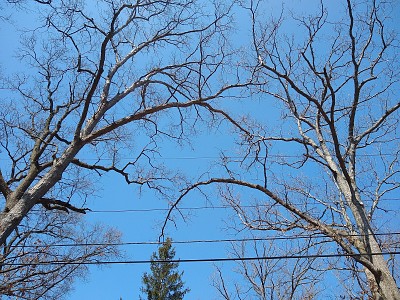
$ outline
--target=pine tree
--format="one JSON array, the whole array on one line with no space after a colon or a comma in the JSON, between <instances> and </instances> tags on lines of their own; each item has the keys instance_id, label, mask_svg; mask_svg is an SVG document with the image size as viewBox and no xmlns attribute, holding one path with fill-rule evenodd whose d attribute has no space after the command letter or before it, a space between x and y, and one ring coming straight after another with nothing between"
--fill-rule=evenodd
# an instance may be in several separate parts
<instances>
[{"instance_id":1,"label":"pine tree","mask_svg":"<svg viewBox=\"0 0 400 300\"><path fill-rule=\"evenodd\" d=\"M158 255L155 251L151 257L151 266L150 264L151 274L145 273L142 278L143 286L140 291L147 295L147 300L179 300L183 299L184 295L190 291L189 289L184 287L184 282L182 281L183 271L179 273L177 269L180 264L172 261L175 255L175 251L172 247L171 239L167 238L165 242L158 248Z\"/></svg>"}]
</instances>

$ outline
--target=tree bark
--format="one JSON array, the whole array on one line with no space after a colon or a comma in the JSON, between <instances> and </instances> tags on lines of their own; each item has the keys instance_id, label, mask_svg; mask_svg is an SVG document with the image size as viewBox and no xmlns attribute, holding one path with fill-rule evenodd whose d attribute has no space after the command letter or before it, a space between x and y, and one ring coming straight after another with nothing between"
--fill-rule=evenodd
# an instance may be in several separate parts
<instances>
[{"instance_id":1,"label":"tree bark","mask_svg":"<svg viewBox=\"0 0 400 300\"><path fill-rule=\"evenodd\" d=\"M82 148L84 144L79 140L77 141L73 141L65 151L61 157L54 162L52 167L49 170L36 184L25 191L21 197L19 197L21 191L13 191L7 198L7 203L11 204L5 206L7 207L3 210L0 222L0 245L3 245L6 241L7 237L16 229L21 221L38 201L61 179L63 173L72 160Z\"/></svg>"},{"instance_id":2,"label":"tree bark","mask_svg":"<svg viewBox=\"0 0 400 300\"><path fill-rule=\"evenodd\" d=\"M386 261L382 255L372 255L371 258L371 262L375 268L374 272L367 268L365 268L365 271L369 286L373 295L374 299L381 300L400 300L400 291L389 269ZM375 238L371 236L370 241L371 253L380 253L381 250Z\"/></svg>"},{"instance_id":3,"label":"tree bark","mask_svg":"<svg viewBox=\"0 0 400 300\"><path fill-rule=\"evenodd\" d=\"M32 201L23 198L18 201L10 208L5 209L1 214L0 225L0 245L5 244L7 238L18 226L22 220L33 206Z\"/></svg>"}]
</instances>

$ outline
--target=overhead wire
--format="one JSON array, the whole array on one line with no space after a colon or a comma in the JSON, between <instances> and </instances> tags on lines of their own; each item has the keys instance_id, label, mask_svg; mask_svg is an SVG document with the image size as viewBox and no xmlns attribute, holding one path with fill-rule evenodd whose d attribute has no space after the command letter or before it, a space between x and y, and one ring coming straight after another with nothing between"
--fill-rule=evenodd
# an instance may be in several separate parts
<instances>
[{"instance_id":1,"label":"overhead wire","mask_svg":"<svg viewBox=\"0 0 400 300\"><path fill-rule=\"evenodd\" d=\"M249 257L236 257L214 258L181 259L161 260L138 260L104 261L44 261L40 262L18 263L2 263L3 266L29 266L52 265L61 265L65 264L72 265L106 265L139 264L162 263L195 263L218 262L244 261L265 260L301 259L333 258L346 257L377 256L378 255L399 255L400 251L393 251L389 252L356 254L341 254L337 253L333 254L296 255L265 256Z\"/></svg>"},{"instance_id":2,"label":"overhead wire","mask_svg":"<svg viewBox=\"0 0 400 300\"><path fill-rule=\"evenodd\" d=\"M309 239L324 238L328 238L324 235L320 234L313 235L289 236L275 236L256 238L258 237L249 238L227 239L219 239L197 240L190 240L176 241L172 240L170 244L187 244L210 243L231 243L240 242L263 241L288 240ZM39 244L35 245L17 245L11 247L18 248L37 248L45 246L46 247L78 247L101 246L116 246L139 245L159 245L164 243L160 241L139 241L137 242L129 242L107 243L91 243L49 244L43 245ZM400 235L400 232L389 232L385 233L375 233L374 236L389 236ZM341 237L363 237L368 236L363 234L348 234L344 235L341 235Z\"/></svg>"},{"instance_id":3,"label":"overhead wire","mask_svg":"<svg viewBox=\"0 0 400 300\"><path fill-rule=\"evenodd\" d=\"M98 213L131 213L154 212L167 212L171 210L171 208L161 208L149 208L127 209L119 209L111 210L107 209L103 210L99 209L88 209L85 214ZM208 206L183 207L176 207L176 209L181 211L188 210L200 210L229 209L233 209L232 206L227 205L213 206ZM314 201L314 203L309 202L297 203L291 203L297 205L310 205L315 204L315 205L334 204L338 203L334 201L326 201L322 203ZM241 205L241 208L261 208L263 205ZM400 201L400 198L385 198L378 201ZM34 213L41 212L41 209L33 209L29 212ZM373 200L364 199L364 202L367 203L373 202Z\"/></svg>"},{"instance_id":4,"label":"overhead wire","mask_svg":"<svg viewBox=\"0 0 400 300\"><path fill-rule=\"evenodd\" d=\"M87 213L125 213L132 212L130 213L141 212L154 212L158 211L163 212L167 212L172 208L145 208L141 209L131 209L109 210L88 210ZM183 207L177 208L180 210L192 210L215 209L232 209L232 207L228 205L224 205L222 206L207 206L187 207ZM241 208L258 208L262 207L262 205L242 205ZM386 198L385 199L381 199L378 201L400 201L400 198ZM308 202L300 203L292 203L296 205L301 204L305 204L309 205L314 204L323 204L316 201L313 203ZM326 201L325 204L334 204L338 202L332 201ZM366 199L364 202L366 203L373 202L373 200Z\"/></svg>"},{"instance_id":5,"label":"overhead wire","mask_svg":"<svg viewBox=\"0 0 400 300\"><path fill-rule=\"evenodd\" d=\"M191 156L171 157L165 156L167 157L153 157L154 159L159 160L208 160L224 158L225 159L242 159L246 158L255 159L258 157L254 156L224 156L224 157L212 155L206 155L204 156ZM304 155L295 154L289 155L291 154L270 154L266 157L275 158L304 158ZM375 157L394 156L394 154L389 153L385 153L375 154L371 153L369 154L358 154L357 157ZM82 157L78 158L85 161L114 161L116 158L104 158L98 157L94 158ZM136 160L138 157L122 157L118 160ZM0 161L4 161L8 160L8 158L0 158Z\"/></svg>"},{"instance_id":6,"label":"overhead wire","mask_svg":"<svg viewBox=\"0 0 400 300\"><path fill-rule=\"evenodd\" d=\"M194 160L199 159L203 160L220 159L220 156L210 155L206 155L204 156L192 156L170 157L167 156L165 157L159 156L161 157L154 157L155 159L164 160ZM303 158L304 155L295 154L289 155L291 154L269 154L268 157L275 158ZM369 153L371 154L358 154L357 157L375 157L390 156L394 156L394 154L387 153L383 153L377 154ZM254 159L258 157L250 155L248 156L235 156L224 156L223 159L242 159L247 158ZM107 161L113 161L115 158L84 158L83 156L82 160L86 160ZM135 157L121 157L120 160L129 160L136 159Z\"/></svg>"}]
</instances>

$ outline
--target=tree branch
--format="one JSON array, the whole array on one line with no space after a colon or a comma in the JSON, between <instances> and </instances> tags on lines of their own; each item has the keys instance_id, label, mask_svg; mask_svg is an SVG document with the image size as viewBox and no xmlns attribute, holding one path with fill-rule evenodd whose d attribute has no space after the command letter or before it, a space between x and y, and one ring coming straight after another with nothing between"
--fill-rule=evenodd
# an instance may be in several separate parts
<instances>
[{"instance_id":1,"label":"tree branch","mask_svg":"<svg viewBox=\"0 0 400 300\"><path fill-rule=\"evenodd\" d=\"M59 210L67 212L72 211L84 214L91 209L87 208L78 208L70 204L70 203L55 199L51 198L42 198L37 201L37 203L42 205L42 206L48 210Z\"/></svg>"},{"instance_id":2,"label":"tree branch","mask_svg":"<svg viewBox=\"0 0 400 300\"><path fill-rule=\"evenodd\" d=\"M4 178L2 173L0 169L0 191L3 195L5 199L7 199L9 194L12 192Z\"/></svg>"}]
</instances>

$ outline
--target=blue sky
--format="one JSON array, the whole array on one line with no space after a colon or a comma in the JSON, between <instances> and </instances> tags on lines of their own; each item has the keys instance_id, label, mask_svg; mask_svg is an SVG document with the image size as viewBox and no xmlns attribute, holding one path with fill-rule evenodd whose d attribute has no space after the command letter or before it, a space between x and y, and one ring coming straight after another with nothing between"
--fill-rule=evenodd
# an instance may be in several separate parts
<instances>
[{"instance_id":1,"label":"blue sky","mask_svg":"<svg viewBox=\"0 0 400 300\"><path fill-rule=\"evenodd\" d=\"M104 211L133 210L129 212L88 212L87 219L91 222L101 222L119 229L123 234L123 241L130 242L157 242L161 232L161 227L165 219L167 211L168 205L161 200L156 198L153 193L144 190L140 195L137 187L125 184L117 175L107 174L100 179L102 189L94 201L89 200L88 206L95 211ZM214 196L207 200L198 193L194 192L188 195L179 206L182 210L184 220L178 212L173 214L176 226L170 221L167 226L166 235L170 237L175 241L193 241L231 239L235 239L245 236L230 230L230 221L235 212L229 208L220 208L227 205L221 202L214 188L209 188ZM149 271L149 264L128 264L97 267L90 267L91 272L86 281L79 281L75 286L75 290L69 295L68 299L84 299L96 295L95 299L138 299L142 276L144 272ZM190 149L186 148L169 147L161 156L160 160L166 164L186 171L199 173L208 169L209 165L218 159L222 148L227 145L227 134L217 129L217 132L207 131L197 136ZM215 271L213 262L194 262L180 264L180 270L184 271L184 281L191 291L185 299L213 299L216 295L216 291L210 284ZM226 242L218 243L202 243L174 244L177 259L202 259L227 257L227 252L230 244ZM157 245L128 245L121 248L125 254L125 260L148 260L152 252L157 251ZM225 262L223 266L230 270L234 267L235 262Z\"/></svg>"},{"instance_id":2,"label":"blue sky","mask_svg":"<svg viewBox=\"0 0 400 300\"><path fill-rule=\"evenodd\" d=\"M136 185L128 186L121 178L114 174L108 174L95 179L99 188L92 199L89 199L87 205L95 212L89 212L85 218L89 223L103 223L108 226L114 227L123 233L123 242L157 242L166 214L165 209L169 206L147 190L140 194ZM178 213L174 213L176 224L168 223L166 234L175 241L216 240L246 237L246 231L239 233L229 227L232 220L238 220L232 209L217 208L225 205L218 196L217 191L211 188L209 202L198 193L190 193L179 206L183 208L203 208L201 209L183 209L184 220ZM89 276L84 280L77 280L73 290L66 298L71 300L88 299L138 299L142 274L150 269L148 264L117 264L99 267L91 266ZM226 124L218 128L204 129L195 138L192 145L180 148L171 144L165 144L159 160L169 166L182 170L191 177L207 171L220 156L221 151L232 150L233 144ZM211 285L212 276L215 272L214 264L209 262L197 262L195 263L182 263L179 269L184 271L184 281L191 290L186 299L216 299L217 292ZM175 244L176 258L187 259L218 258L228 257L229 243L218 243L201 243ZM245 110L254 117L268 119L279 116L277 108L255 98L243 103L226 99L223 105L234 107L233 111L239 113ZM16 69L21 68L17 61L10 58L18 42L16 32L6 32L0 28L0 34L4 40L1 52L1 65L3 69ZM126 260L148 260L153 252L158 248L154 245L128 245L121 247ZM302 9L307 10L315 1L287 1L287 5L292 7L298 11ZM229 276L234 276L232 270L236 267L236 262L226 262L222 265ZM31 20L25 12L15 12L15 16L24 14L24 22L28 25ZM245 28L240 34L242 38L247 38ZM287 155L291 155L293 149L285 149ZM239 18L236 23L241 26L244 21ZM275 1L276 7L280 7L280 1ZM270 123L271 128L278 123ZM288 30L297 30L289 26ZM243 42L238 39L237 43ZM121 210L125 212L114 212Z\"/></svg>"},{"instance_id":3,"label":"blue sky","mask_svg":"<svg viewBox=\"0 0 400 300\"><path fill-rule=\"evenodd\" d=\"M143 272L150 270L148 264L133 264L131 265L119 265L107 266L99 268L93 267L87 282L79 282L76 286L75 290L67 299L86 299L96 295L95 299L116 299L120 296L124 299L138 299L140 285ZM164 221L165 212L147 212L106 213L91 213L88 217L96 221L100 221L117 228L123 232L123 241L157 241L160 233L159 224ZM224 225L221 217L228 215L225 209L204 209L200 210L193 210L186 223L177 218L177 230L170 223L167 234L177 241L223 239L229 237L223 230ZM94 206L97 210L139 209L166 208L165 204L148 197L138 198L135 189L119 183L118 179L114 181L115 188L104 192L104 200L119 199L119 203L115 206L115 201L102 201ZM215 292L210 286L210 278L213 272L213 263L183 263L179 268L184 271L184 280L191 291L186 299L211 299ZM188 259L226 257L225 247L229 244L217 243L213 244L175 244L176 258ZM129 245L122 248L126 253L126 259L131 260L148 260L152 252L157 250L157 245ZM193 199L189 197L181 207L204 207L204 201L200 199Z\"/></svg>"},{"instance_id":4,"label":"blue sky","mask_svg":"<svg viewBox=\"0 0 400 300\"><path fill-rule=\"evenodd\" d=\"M166 211L146 211L150 209L168 208L167 204L146 190L140 194L137 186L129 186L118 176L114 174L106 174L100 178L95 179L99 188L92 199L88 199L88 206L94 211L136 210L131 212L98 212L88 213L84 218L90 223L100 223L117 229L123 233L123 242L157 242L161 232L160 228L165 219ZM98 266L89 266L90 272L84 280L79 279L75 282L74 289L66 298L71 300L77 299L138 299L142 274L149 270L149 264L135 264L119 265ZM233 237L226 232L225 218L228 214L228 209L195 209L193 210L184 210L185 220L176 214L176 227L170 222L167 228L167 235L178 241L224 239ZM220 145L227 141L226 132L210 133L206 131L198 136L196 150L185 147L180 149L175 146L166 146L160 160L178 167L205 169L213 161L219 157ZM179 268L185 272L183 279L191 290L188 299L211 299L216 292L210 285L212 275L214 271L213 263L186 263ZM175 244L176 258L194 259L199 258L215 258L226 257L227 243L198 243L194 244ZM3 45L1 50L1 67L6 73L25 70L25 66L14 56L18 52L20 31L5 31L0 28L0 34L3 39ZM153 252L157 250L157 245L132 245L120 247L126 260L148 260ZM23 10L15 10L10 13L12 22L19 28L30 28L35 21L33 14ZM194 194L185 199L181 207L196 208L211 205L203 199ZM4 6L3 16L8 15L10 6ZM215 196L212 205L220 206L219 200Z\"/></svg>"}]
</instances>

